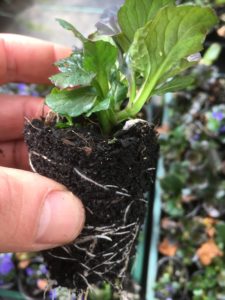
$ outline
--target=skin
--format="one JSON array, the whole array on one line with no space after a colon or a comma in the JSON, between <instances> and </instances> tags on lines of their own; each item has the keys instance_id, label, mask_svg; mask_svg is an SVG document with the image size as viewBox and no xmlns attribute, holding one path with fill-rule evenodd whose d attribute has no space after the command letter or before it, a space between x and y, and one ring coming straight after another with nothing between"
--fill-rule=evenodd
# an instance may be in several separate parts
<instances>
[{"instance_id":1,"label":"skin","mask_svg":"<svg viewBox=\"0 0 225 300\"><path fill-rule=\"evenodd\" d=\"M0 221L0 252L29 251L35 251L50 248L70 242L75 239L82 229L84 222L84 210L80 200L71 193L63 186L47 178L31 172L28 163L28 152L23 140L23 130L25 118L32 119L40 116L48 110L44 105L44 99L27 96L18 96L6 95L0 94L0 101ZM58 72L52 64L56 61L69 55L71 50L67 48L47 42L32 38L10 34L0 34L0 84L12 82L39 83L48 83L48 77Z\"/></svg>"}]
</instances>

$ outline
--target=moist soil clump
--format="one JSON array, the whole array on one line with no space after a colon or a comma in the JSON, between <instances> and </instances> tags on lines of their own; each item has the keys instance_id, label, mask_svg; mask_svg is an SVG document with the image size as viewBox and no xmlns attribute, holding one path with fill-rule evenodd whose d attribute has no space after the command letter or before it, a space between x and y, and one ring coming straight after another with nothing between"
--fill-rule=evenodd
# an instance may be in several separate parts
<instances>
[{"instance_id":1,"label":"moist soil clump","mask_svg":"<svg viewBox=\"0 0 225 300\"><path fill-rule=\"evenodd\" d=\"M44 256L51 274L51 278L57 281L57 285L74 288L78 291L84 290L91 284L97 284L103 281L107 281L117 288L121 289L128 274L128 270L135 252L138 233L144 221L147 203L143 196L149 189L152 180L154 180L158 151L157 135L153 126L145 121L140 121L128 129L119 131L110 138L104 138L95 126L91 125L87 128L72 127L65 129L58 129L53 125L46 125L43 120L34 120L25 124L25 140L29 147L30 163L34 171L53 179L64 185L82 200L86 211L86 221L85 226L81 234L72 244L50 250L44 252ZM118 278L120 283L118 287Z\"/></svg>"}]
</instances>

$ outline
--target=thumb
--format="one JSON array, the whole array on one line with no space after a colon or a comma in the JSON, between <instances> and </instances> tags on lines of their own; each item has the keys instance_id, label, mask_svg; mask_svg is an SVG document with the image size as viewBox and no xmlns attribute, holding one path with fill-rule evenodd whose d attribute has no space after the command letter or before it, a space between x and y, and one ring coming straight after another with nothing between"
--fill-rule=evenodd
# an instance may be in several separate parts
<instances>
[{"instance_id":1,"label":"thumb","mask_svg":"<svg viewBox=\"0 0 225 300\"><path fill-rule=\"evenodd\" d=\"M54 247L59 245L68 243L77 237L82 229L84 222L84 209L81 202L70 192L63 186L51 180L40 175L24 171L0 167L0 252L32 251L36 251Z\"/></svg>"}]
</instances>

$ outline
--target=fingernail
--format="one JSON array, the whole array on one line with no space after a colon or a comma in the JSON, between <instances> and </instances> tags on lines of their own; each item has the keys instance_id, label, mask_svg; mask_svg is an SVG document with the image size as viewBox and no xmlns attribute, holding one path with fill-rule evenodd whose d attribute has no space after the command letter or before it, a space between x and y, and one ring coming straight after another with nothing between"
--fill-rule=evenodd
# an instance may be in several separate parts
<instances>
[{"instance_id":1,"label":"fingernail","mask_svg":"<svg viewBox=\"0 0 225 300\"><path fill-rule=\"evenodd\" d=\"M61 191L53 191L48 194L44 202L39 221L39 224L37 232L36 243L40 244L59 245L68 243L76 238L82 229L84 222L84 211L81 203L71 192Z\"/></svg>"}]
</instances>

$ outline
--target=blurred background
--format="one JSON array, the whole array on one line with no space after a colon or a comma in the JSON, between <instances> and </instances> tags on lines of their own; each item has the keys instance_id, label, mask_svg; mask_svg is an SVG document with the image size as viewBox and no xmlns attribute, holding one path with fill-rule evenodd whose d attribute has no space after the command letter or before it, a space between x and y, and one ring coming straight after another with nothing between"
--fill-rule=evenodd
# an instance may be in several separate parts
<instances>
[{"instance_id":1,"label":"blurred background","mask_svg":"<svg viewBox=\"0 0 225 300\"><path fill-rule=\"evenodd\" d=\"M86 36L94 31L96 24L104 10L110 7L120 5L124 0L62 0L0 0L0 31L3 32L23 34L26 35L44 39L63 44L67 46L72 46L76 42L71 33L66 31L59 26L55 19L60 18L67 20L76 26L78 30L82 32Z\"/></svg>"}]
</instances>

